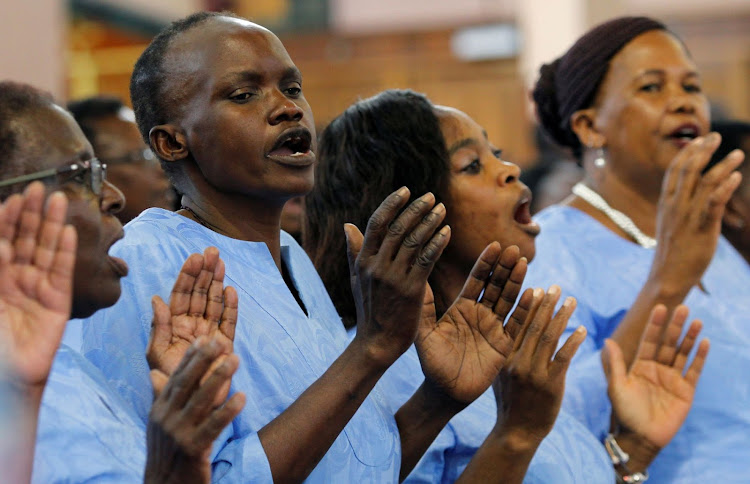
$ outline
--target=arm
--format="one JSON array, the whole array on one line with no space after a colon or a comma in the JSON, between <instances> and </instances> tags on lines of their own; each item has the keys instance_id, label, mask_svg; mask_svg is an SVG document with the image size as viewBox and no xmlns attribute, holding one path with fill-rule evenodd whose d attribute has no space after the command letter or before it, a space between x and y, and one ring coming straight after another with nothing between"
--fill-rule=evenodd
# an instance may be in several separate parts
<instances>
[{"instance_id":1,"label":"arm","mask_svg":"<svg viewBox=\"0 0 750 484\"><path fill-rule=\"evenodd\" d=\"M347 238L352 287L358 315L357 334L350 344L321 377L281 414L259 431L258 436L269 462L274 482L298 482L304 480L324 455L385 371L413 343L420 317L428 275L448 241L450 232L447 227L435 233L446 212L441 204L435 206L434 196L428 194L416 200L397 217L398 212L408 201L409 191L403 188L388 197L369 220L365 237L352 224L345 227Z\"/></svg>"},{"instance_id":2,"label":"arm","mask_svg":"<svg viewBox=\"0 0 750 484\"><path fill-rule=\"evenodd\" d=\"M664 304L670 312L682 302L692 288L699 285L701 277L713 257L721 230L721 223L726 204L741 181L741 174L735 171L745 156L737 149L706 173L701 174L712 154L719 145L720 137L714 133L706 137L696 139L679 153L671 164L664 177L657 215L657 245L649 277L630 309L612 335L612 339L620 346L627 365L633 362L652 308L658 304Z\"/></svg>"},{"instance_id":3,"label":"arm","mask_svg":"<svg viewBox=\"0 0 750 484\"><path fill-rule=\"evenodd\" d=\"M587 334L582 326L572 334L555 355L557 343L568 320L575 308L575 299L568 297L553 319L554 308L560 296L560 289L553 285L543 298L539 289L511 355L493 385L498 405L498 417L494 428L460 477L458 482L488 482L521 483L536 450L553 426L559 412L565 385L565 377L570 361Z\"/></svg>"},{"instance_id":4,"label":"arm","mask_svg":"<svg viewBox=\"0 0 750 484\"><path fill-rule=\"evenodd\" d=\"M427 292L416 342L416 347L426 380L396 414L402 445L401 479L406 478L440 431L454 415L461 411L489 388L513 348L513 340L532 299L531 290L523 295L516 310L504 326L504 321L517 299L526 271L526 258L520 258L518 247L512 246L503 251L497 242L489 245L478 258L458 298L437 322L435 317L436 313L431 290Z\"/></svg>"},{"instance_id":5,"label":"arm","mask_svg":"<svg viewBox=\"0 0 750 484\"><path fill-rule=\"evenodd\" d=\"M613 407L615 427L614 435L622 449L631 456L628 465L629 472L644 472L660 450L670 442L684 421L691 407L697 383L709 350L709 341L704 339L700 342L694 359L684 373L690 354L701 330L701 322L696 320L691 323L681 343L679 339L688 315L686 306L677 306L668 325L665 306L658 306L653 309L639 347L636 359L628 371L622 353L617 343L611 340L606 340L604 353L605 371L609 383L608 392Z\"/></svg>"},{"instance_id":6,"label":"arm","mask_svg":"<svg viewBox=\"0 0 750 484\"><path fill-rule=\"evenodd\" d=\"M28 416L18 450L19 480L28 481L31 473L38 417L43 392L67 321L70 317L72 298L72 282L76 245L76 233L72 226L64 225L67 209L67 200L62 193L52 193L44 209L44 186L40 183L32 183L22 195L11 195L0 208L0 336L2 356L9 366L10 387L18 394Z\"/></svg>"}]
</instances>

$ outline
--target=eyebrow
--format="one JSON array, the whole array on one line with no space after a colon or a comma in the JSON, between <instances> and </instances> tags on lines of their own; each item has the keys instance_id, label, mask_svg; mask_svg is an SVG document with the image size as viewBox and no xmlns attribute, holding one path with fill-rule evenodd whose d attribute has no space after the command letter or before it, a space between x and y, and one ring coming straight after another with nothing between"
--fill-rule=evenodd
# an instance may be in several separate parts
<instances>
[{"instance_id":1,"label":"eyebrow","mask_svg":"<svg viewBox=\"0 0 750 484\"><path fill-rule=\"evenodd\" d=\"M650 75L657 75L662 76L666 74L666 71L663 69L650 69L643 72L636 77L639 78ZM683 77L693 77L700 78L700 74L696 71L690 71Z\"/></svg>"},{"instance_id":2,"label":"eyebrow","mask_svg":"<svg viewBox=\"0 0 750 484\"><path fill-rule=\"evenodd\" d=\"M471 146L477 146L480 144L478 140L474 138L464 138L454 143L449 147L448 152L449 156L451 156L457 151L463 148ZM482 130L485 140L489 139L487 133L485 130Z\"/></svg>"},{"instance_id":3,"label":"eyebrow","mask_svg":"<svg viewBox=\"0 0 750 484\"><path fill-rule=\"evenodd\" d=\"M243 70L245 71L232 72L220 78L222 83L227 82L229 83L246 81L256 83L261 82L264 76L262 73L252 70ZM298 68L294 67L285 68L280 77L282 82L290 80L297 80L301 82L302 76Z\"/></svg>"}]
</instances>

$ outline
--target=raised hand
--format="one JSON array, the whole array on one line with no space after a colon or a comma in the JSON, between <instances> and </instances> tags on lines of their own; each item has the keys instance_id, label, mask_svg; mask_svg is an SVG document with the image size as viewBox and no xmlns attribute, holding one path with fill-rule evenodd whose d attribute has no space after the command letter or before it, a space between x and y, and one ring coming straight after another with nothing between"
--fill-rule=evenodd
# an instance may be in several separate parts
<instances>
[{"instance_id":1,"label":"raised hand","mask_svg":"<svg viewBox=\"0 0 750 484\"><path fill-rule=\"evenodd\" d=\"M352 288L357 312L357 334L355 338L365 346L375 362L386 368L395 361L414 341L421 312L428 276L449 240L451 231L447 225L435 233L445 216L445 209L442 203L435 206L435 197L429 193L412 202L399 216L398 212L409 200L409 191L404 187L388 196L370 218L364 237L355 226L348 223L345 227Z\"/></svg>"},{"instance_id":2,"label":"raised hand","mask_svg":"<svg viewBox=\"0 0 750 484\"><path fill-rule=\"evenodd\" d=\"M658 448L666 446L682 425L691 407L697 382L701 373L709 348L708 340L701 341L691 364L683 374L690 353L703 326L697 319L691 323L681 343L680 336L688 314L686 306L678 306L673 313L671 320L667 325L667 309L662 305L657 305L652 312L635 360L628 372L620 347L613 340L606 339L602 357L609 385L608 392L612 404L615 420L623 430L631 432Z\"/></svg>"},{"instance_id":3,"label":"raised hand","mask_svg":"<svg viewBox=\"0 0 750 484\"><path fill-rule=\"evenodd\" d=\"M652 278L657 278L660 284L666 286L666 293L681 293L683 298L689 289L698 284L702 275L713 257L721 230L721 224L726 205L741 181L741 174L735 171L743 161L745 155L739 150L732 151L727 157L704 174L702 173L713 153L719 146L721 138L716 132L706 136L698 138L682 149L670 165L664 177L658 208L656 226L657 246L651 271Z\"/></svg>"},{"instance_id":4,"label":"raised hand","mask_svg":"<svg viewBox=\"0 0 750 484\"><path fill-rule=\"evenodd\" d=\"M220 365L225 357L233 352L233 343L237 319L238 299L236 291L231 287L223 287L225 268L223 261L219 257L219 251L214 247L210 247L205 250L203 255L193 254L185 261L172 290L168 307L159 296L153 296L152 303L154 313L151 336L147 349L147 359L151 368L156 369L167 375L171 375L180 363L188 349L202 335L215 340L224 357L216 359L215 366ZM216 405L220 405L226 398L229 390L229 380L217 395ZM155 387L155 391L162 390Z\"/></svg>"},{"instance_id":5,"label":"raised hand","mask_svg":"<svg viewBox=\"0 0 750 484\"><path fill-rule=\"evenodd\" d=\"M211 464L209 460L212 444L226 426L239 414L245 403L245 394L236 393L219 407L215 405L217 398L228 385L239 364L236 354L226 356L223 346L218 340L200 336L186 351L183 359L170 378L157 368L150 371L155 394L155 399L151 409L147 431L148 454L144 482L149 483L211 483Z\"/></svg>"},{"instance_id":6,"label":"raised hand","mask_svg":"<svg viewBox=\"0 0 750 484\"><path fill-rule=\"evenodd\" d=\"M586 335L585 328L581 326L571 334L561 348L555 353L558 341L576 306L575 298L568 297L553 318L555 306L560 296L560 287L552 286L544 296L542 290L535 291L529 314L516 339L515 348L493 384L498 406L497 432L523 439L531 445L538 445L551 430L559 412L564 392L566 372L572 359Z\"/></svg>"},{"instance_id":7,"label":"raised hand","mask_svg":"<svg viewBox=\"0 0 750 484\"><path fill-rule=\"evenodd\" d=\"M65 223L68 203L66 196L59 192L51 194L44 208L45 188L40 182L29 184L23 195L13 194L0 208L0 350L10 367L15 383L25 389L41 392L48 378L52 363L71 313L73 277L77 240L75 229Z\"/></svg>"},{"instance_id":8,"label":"raised hand","mask_svg":"<svg viewBox=\"0 0 750 484\"><path fill-rule=\"evenodd\" d=\"M526 273L527 264L516 245L502 250L497 241L487 246L476 262L459 296L439 321L435 320L435 309L431 291L427 292L418 334L415 342L426 380L447 396L464 405L469 404L487 390L497 376L513 348L515 335L523 322L532 303L532 292L528 289L521 298L516 309L504 328L504 322L515 303Z\"/></svg>"}]
</instances>

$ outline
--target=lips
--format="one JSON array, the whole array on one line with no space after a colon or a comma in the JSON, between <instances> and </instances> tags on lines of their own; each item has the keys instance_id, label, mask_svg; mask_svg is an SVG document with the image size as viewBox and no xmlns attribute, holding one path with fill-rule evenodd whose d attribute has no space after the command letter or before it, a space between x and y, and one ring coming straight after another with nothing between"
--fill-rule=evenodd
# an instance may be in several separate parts
<instances>
[{"instance_id":1,"label":"lips","mask_svg":"<svg viewBox=\"0 0 750 484\"><path fill-rule=\"evenodd\" d=\"M107 260L110 265L114 271L119 277L124 277L128 275L129 269L128 264L124 260L120 258L107 255ZM115 243L124 237L124 232L120 226L119 231L113 239L108 248L107 253Z\"/></svg>"},{"instance_id":2,"label":"lips","mask_svg":"<svg viewBox=\"0 0 750 484\"><path fill-rule=\"evenodd\" d=\"M524 231L533 236L535 236L540 232L540 228L538 224L531 219L530 204L532 197L531 192L528 188L524 188L519 199L514 208L513 217L514 221L521 226Z\"/></svg>"},{"instance_id":3,"label":"lips","mask_svg":"<svg viewBox=\"0 0 750 484\"><path fill-rule=\"evenodd\" d=\"M671 131L669 133L666 137L668 139L680 149L690 143L694 139L702 134L699 126L691 123L686 123L677 127Z\"/></svg>"},{"instance_id":4,"label":"lips","mask_svg":"<svg viewBox=\"0 0 750 484\"><path fill-rule=\"evenodd\" d=\"M296 127L284 131L277 139L273 146L269 151L266 156L270 159L286 165L297 166L307 166L315 162L315 154L310 150L312 142L312 135L305 127Z\"/></svg>"}]
</instances>

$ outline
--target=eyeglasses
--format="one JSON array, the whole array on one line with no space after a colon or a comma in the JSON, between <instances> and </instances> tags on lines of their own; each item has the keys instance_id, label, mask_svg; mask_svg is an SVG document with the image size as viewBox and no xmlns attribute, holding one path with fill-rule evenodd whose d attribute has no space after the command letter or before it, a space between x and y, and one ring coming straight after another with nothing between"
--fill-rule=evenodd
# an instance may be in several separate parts
<instances>
[{"instance_id":1,"label":"eyeglasses","mask_svg":"<svg viewBox=\"0 0 750 484\"><path fill-rule=\"evenodd\" d=\"M74 163L57 168L53 168L16 177L0 181L0 188L6 186L54 177L58 185L62 185L71 181L89 188L96 196L101 196L103 183L106 178L107 165L102 163L95 157L88 160Z\"/></svg>"},{"instance_id":2,"label":"eyeglasses","mask_svg":"<svg viewBox=\"0 0 750 484\"><path fill-rule=\"evenodd\" d=\"M158 161L151 149L147 148L135 150L122 156L106 158L105 163L109 165L125 164L130 163L143 162L149 165L152 164L157 165Z\"/></svg>"}]
</instances>

